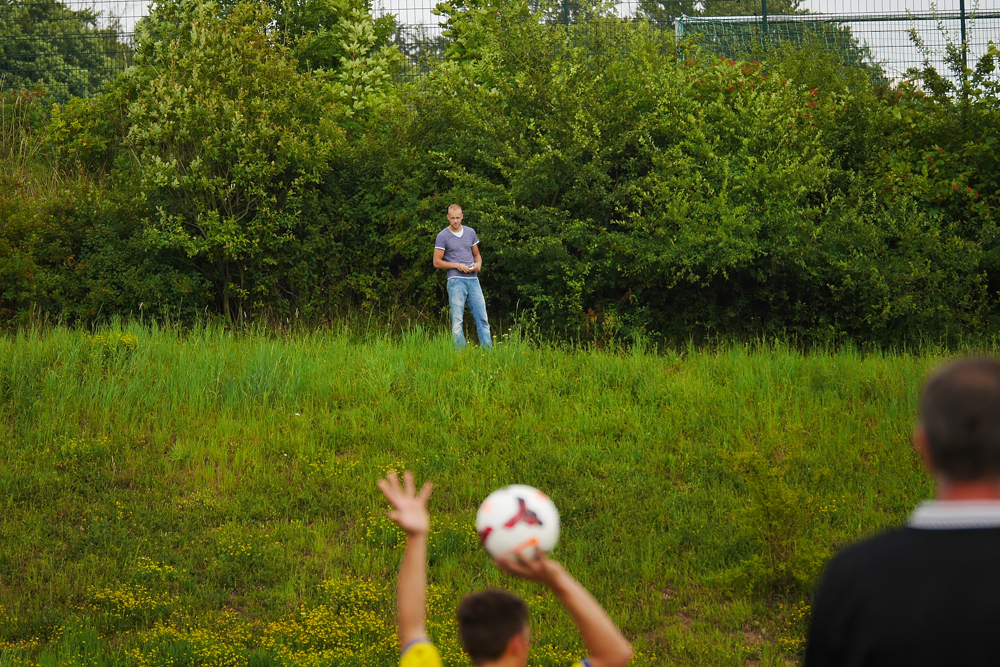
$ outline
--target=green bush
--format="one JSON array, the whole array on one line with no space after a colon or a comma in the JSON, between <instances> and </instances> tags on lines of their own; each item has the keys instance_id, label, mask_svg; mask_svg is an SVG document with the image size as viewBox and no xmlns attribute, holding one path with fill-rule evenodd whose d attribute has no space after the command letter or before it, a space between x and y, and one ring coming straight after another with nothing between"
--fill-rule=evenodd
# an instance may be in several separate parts
<instances>
[{"instance_id":1,"label":"green bush","mask_svg":"<svg viewBox=\"0 0 1000 667\"><path fill-rule=\"evenodd\" d=\"M909 196L918 202L920 209L954 227L954 234L976 246L979 254L979 266L989 294L997 294L1000 287L1000 234L997 225L997 211L1000 206L1000 83L996 69L1000 51L992 44L974 68L966 68L957 49L952 45L948 59L951 71L945 77L929 66L910 72L910 77L882 109L888 146L881 164L884 195L890 198Z\"/></svg>"},{"instance_id":2,"label":"green bush","mask_svg":"<svg viewBox=\"0 0 1000 667\"><path fill-rule=\"evenodd\" d=\"M210 286L198 273L158 253L148 252L136 220L132 200L123 201L105 189L84 182L73 182L51 194L31 199L0 200L0 321L24 323L28 318L49 315L69 321L92 321L106 319L116 314L140 316L176 317L183 311L192 317L204 302Z\"/></svg>"}]
</instances>

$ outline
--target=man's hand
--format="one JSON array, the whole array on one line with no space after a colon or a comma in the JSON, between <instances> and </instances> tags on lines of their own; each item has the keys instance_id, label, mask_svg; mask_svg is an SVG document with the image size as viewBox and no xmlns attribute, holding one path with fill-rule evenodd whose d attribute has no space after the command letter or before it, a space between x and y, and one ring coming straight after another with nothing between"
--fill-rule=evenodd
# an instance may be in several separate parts
<instances>
[{"instance_id":1,"label":"man's hand","mask_svg":"<svg viewBox=\"0 0 1000 667\"><path fill-rule=\"evenodd\" d=\"M412 474L409 470L404 473L403 482L403 487L400 487L398 477L394 471L390 471L385 479L377 481L379 488L392 505L394 509L388 513L388 518L394 522L409 535L427 534L429 530L429 514L426 507L427 501L431 494L433 486L430 482L425 483L417 495Z\"/></svg>"},{"instance_id":2,"label":"man's hand","mask_svg":"<svg viewBox=\"0 0 1000 667\"><path fill-rule=\"evenodd\" d=\"M565 574L565 570L555 561L549 560L541 550L536 550L535 558L527 558L518 552L508 556L502 557L495 561L496 566L503 571L514 576L541 584L551 589L555 586L560 575Z\"/></svg>"}]
</instances>

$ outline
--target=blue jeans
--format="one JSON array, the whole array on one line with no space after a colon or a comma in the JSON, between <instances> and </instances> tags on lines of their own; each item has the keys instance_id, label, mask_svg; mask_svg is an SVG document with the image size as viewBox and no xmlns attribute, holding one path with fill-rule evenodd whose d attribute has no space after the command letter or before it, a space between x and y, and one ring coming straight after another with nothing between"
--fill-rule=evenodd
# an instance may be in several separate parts
<instances>
[{"instance_id":1,"label":"blue jeans","mask_svg":"<svg viewBox=\"0 0 1000 667\"><path fill-rule=\"evenodd\" d=\"M463 278L448 278L447 284L450 306L452 334L455 346L460 349L465 347L466 343L463 326L464 310L468 306L476 326L481 347L488 348L492 346L484 296L478 278L471 279Z\"/></svg>"}]
</instances>

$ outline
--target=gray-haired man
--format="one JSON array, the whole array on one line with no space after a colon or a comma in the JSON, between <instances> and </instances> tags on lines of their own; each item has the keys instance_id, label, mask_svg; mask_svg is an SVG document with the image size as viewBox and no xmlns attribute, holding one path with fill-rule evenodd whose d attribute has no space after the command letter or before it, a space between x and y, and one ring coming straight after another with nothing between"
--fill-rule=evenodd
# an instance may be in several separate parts
<instances>
[{"instance_id":1,"label":"gray-haired man","mask_svg":"<svg viewBox=\"0 0 1000 667\"><path fill-rule=\"evenodd\" d=\"M1000 361L975 357L948 364L929 377L921 396L919 422L912 439L923 464L936 481L936 499L922 502L911 515L907 525L846 548L830 562L815 601L804 662L806 667L849 666L1000 666Z\"/></svg>"}]
</instances>

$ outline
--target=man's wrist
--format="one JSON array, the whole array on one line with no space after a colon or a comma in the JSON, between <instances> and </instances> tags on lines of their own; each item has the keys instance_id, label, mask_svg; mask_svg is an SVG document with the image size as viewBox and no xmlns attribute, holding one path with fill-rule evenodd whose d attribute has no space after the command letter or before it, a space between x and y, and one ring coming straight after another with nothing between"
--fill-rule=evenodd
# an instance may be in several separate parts
<instances>
[{"instance_id":1,"label":"man's wrist","mask_svg":"<svg viewBox=\"0 0 1000 667\"><path fill-rule=\"evenodd\" d=\"M546 565L544 579L541 583L557 595L567 590L569 584L574 581L573 579L563 567L554 561L548 561Z\"/></svg>"}]
</instances>

